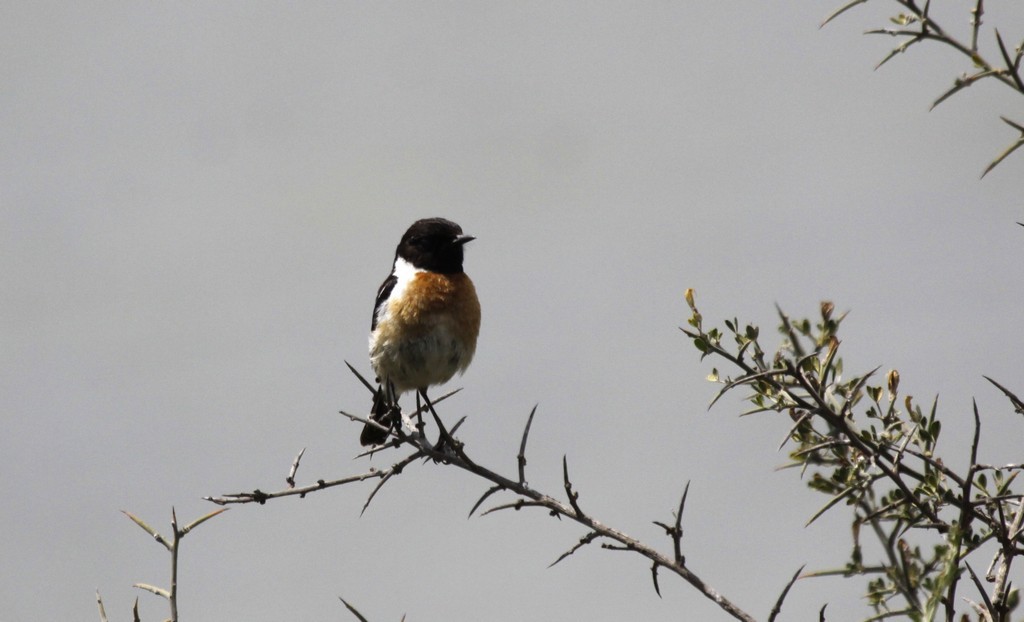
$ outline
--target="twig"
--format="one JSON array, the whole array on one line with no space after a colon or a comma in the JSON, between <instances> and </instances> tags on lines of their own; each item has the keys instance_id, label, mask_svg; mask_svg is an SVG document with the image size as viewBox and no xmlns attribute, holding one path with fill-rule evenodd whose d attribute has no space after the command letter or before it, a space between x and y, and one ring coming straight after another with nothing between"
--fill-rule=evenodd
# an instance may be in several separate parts
<instances>
[{"instance_id":1,"label":"twig","mask_svg":"<svg viewBox=\"0 0 1024 622\"><path fill-rule=\"evenodd\" d=\"M799 427L811 417L813 413L809 411L803 411L799 417L796 420L776 450L780 451L791 439Z\"/></svg>"},{"instance_id":2,"label":"twig","mask_svg":"<svg viewBox=\"0 0 1024 622\"><path fill-rule=\"evenodd\" d=\"M832 425L843 431L855 446L867 455L874 455L893 460L888 454L880 448L863 440L857 432L842 418L833 413L824 399L810 384L800 369L794 366L792 362L787 361L788 370L815 402L817 406L816 412ZM895 470L891 469L880 461L876 461L876 466L884 473L886 477L896 485L918 510L942 531L944 525L931 507L921 501L908 487L899 474L906 471L902 466L894 462Z\"/></svg>"},{"instance_id":3,"label":"twig","mask_svg":"<svg viewBox=\"0 0 1024 622\"><path fill-rule=\"evenodd\" d=\"M580 538L580 540L575 545L561 555L547 567L550 568L554 566L566 558L574 554L577 550L590 543L600 536L600 534L596 532L591 532Z\"/></svg>"},{"instance_id":4,"label":"twig","mask_svg":"<svg viewBox=\"0 0 1024 622\"><path fill-rule=\"evenodd\" d=\"M674 525L670 527L664 523L654 520L654 524L664 529L667 535L672 539L673 545L674 558L677 564L685 567L685 559L681 549L681 541L683 533L681 526L682 516L688 494L690 482L688 481L684 489L677 512L675 514L675 520Z\"/></svg>"},{"instance_id":5,"label":"twig","mask_svg":"<svg viewBox=\"0 0 1024 622\"><path fill-rule=\"evenodd\" d=\"M163 536L141 519L126 511L122 510L121 512L134 522L141 528L148 533L159 543L169 551L171 551L173 547L171 543L166 540Z\"/></svg>"},{"instance_id":6,"label":"twig","mask_svg":"<svg viewBox=\"0 0 1024 622\"><path fill-rule=\"evenodd\" d=\"M1016 123L1005 117L1001 116L1002 121L1021 132L1021 137L1004 150L1000 155L987 166L981 174L981 178L983 178L1006 158L1019 148L1024 145L1024 127Z\"/></svg>"},{"instance_id":7,"label":"twig","mask_svg":"<svg viewBox=\"0 0 1024 622\"><path fill-rule=\"evenodd\" d=\"M980 28L982 24L982 16L984 12L983 4L984 0L976 0L975 8L971 12L972 16L971 23L972 29L971 46L971 50L976 53L978 49L978 37Z\"/></svg>"},{"instance_id":8,"label":"twig","mask_svg":"<svg viewBox=\"0 0 1024 622\"><path fill-rule=\"evenodd\" d=\"M524 429L521 441L519 453L517 457L519 476L519 483L526 484L525 473L525 467L527 463L525 455L527 440L534 416L538 407L536 404L531 411Z\"/></svg>"},{"instance_id":9,"label":"twig","mask_svg":"<svg viewBox=\"0 0 1024 622\"><path fill-rule=\"evenodd\" d=\"M238 493L204 498L220 505L236 503L265 503L272 499L288 496L301 495L336 486L376 478L384 478L393 470L401 468L419 458L426 458L464 470L492 483L492 487L485 493L484 500L498 490L506 490L520 497L516 501L491 508L480 515L484 516L502 509L520 509L528 507L543 507L554 517L564 517L580 524L596 537L604 538L615 544L604 547L632 551L677 575L735 619L747 622L755 622L753 618L683 565L624 533L604 524L582 512L577 503L578 494L573 490L567 469L567 459L563 456L563 478L570 501L568 505L521 482L506 477L476 463L467 457L461 442L451 437L455 449L454 453L443 447L435 447L420 436L413 435L398 439L397 446L409 445L414 451L387 471L371 470L362 474L326 481L322 480L315 486L289 489L268 493L257 490L249 493ZM474 506L474 511L481 504L482 500Z\"/></svg>"},{"instance_id":10,"label":"twig","mask_svg":"<svg viewBox=\"0 0 1024 622\"><path fill-rule=\"evenodd\" d=\"M980 33L983 21L984 9L984 0L975 0L971 13L969 44L962 43L943 28L929 15L930 0L926 0L923 8L914 0L896 0L897 4L909 11L909 15L900 14L903 19L895 20L901 28L881 28L869 30L864 34L878 34L908 38L893 49L876 65L877 69L915 44L925 40L938 42L954 49L968 58L978 71L972 75L958 78L952 87L932 103L932 109L954 94L983 78L994 78L1020 94L1024 94L1024 80L1020 73L1020 66L1024 51L1024 46L1018 47L1012 55L997 28L993 29L997 45L1005 68L998 67L984 58L979 50ZM1009 155L1024 144L1024 130L1022 136L987 166L981 174L982 179ZM854 0L839 7L820 24L824 26L853 7L866 2L866 0ZM1016 125L1004 118L1008 124Z\"/></svg>"},{"instance_id":11,"label":"twig","mask_svg":"<svg viewBox=\"0 0 1024 622\"><path fill-rule=\"evenodd\" d=\"M295 487L295 478L302 457L305 451L304 447L296 456L292 464L288 475L286 481L290 489Z\"/></svg>"},{"instance_id":12,"label":"twig","mask_svg":"<svg viewBox=\"0 0 1024 622\"><path fill-rule=\"evenodd\" d=\"M334 480L328 481L321 479L315 484L302 487L290 488L269 493L256 489L251 492L246 492L227 494L216 497L207 496L203 499L220 505L254 503L262 504L271 499L290 496L298 496L303 497L307 494L321 490L360 481L371 479L389 477L393 469L400 465L402 467L423 455L418 452L397 463L392 469L382 470L372 468L367 472Z\"/></svg>"},{"instance_id":13,"label":"twig","mask_svg":"<svg viewBox=\"0 0 1024 622\"><path fill-rule=\"evenodd\" d=\"M985 606L989 615L988 619L991 620L991 616L994 611L993 605L986 591L979 578L969 563L965 561L964 563L969 573L976 588L979 592L985 604Z\"/></svg>"},{"instance_id":14,"label":"twig","mask_svg":"<svg viewBox=\"0 0 1024 622\"><path fill-rule=\"evenodd\" d=\"M104 608L103 602L98 589L96 591L96 599L98 607L100 619L100 622L108 622L107 615Z\"/></svg>"},{"instance_id":15,"label":"twig","mask_svg":"<svg viewBox=\"0 0 1024 622\"><path fill-rule=\"evenodd\" d=\"M564 488L570 504L572 508L575 512L577 517L582 518L584 515L578 504L579 493L573 491L571 482L569 478L567 466L567 457L563 454L563 468Z\"/></svg>"},{"instance_id":16,"label":"twig","mask_svg":"<svg viewBox=\"0 0 1024 622\"><path fill-rule=\"evenodd\" d=\"M495 493L500 491L504 489L501 485L495 485L487 490L478 500L472 507L467 517L471 517L474 513L482 504L485 500Z\"/></svg>"},{"instance_id":17,"label":"twig","mask_svg":"<svg viewBox=\"0 0 1024 622\"><path fill-rule=\"evenodd\" d=\"M170 618L171 622L177 622L178 618L177 603L177 593L178 559L179 546L180 540L183 534L179 529L175 510L172 506L172 518L171 522L173 533L173 546L171 552L171 571L169 604L171 616Z\"/></svg>"},{"instance_id":18,"label":"twig","mask_svg":"<svg viewBox=\"0 0 1024 622\"><path fill-rule=\"evenodd\" d=\"M954 86L938 97L932 104L929 110L934 110L937 106L945 101L950 97L963 89L971 86L976 82L984 78L993 76L996 72L993 70L984 70L974 74L961 76L954 81Z\"/></svg>"},{"instance_id":19,"label":"twig","mask_svg":"<svg viewBox=\"0 0 1024 622\"><path fill-rule=\"evenodd\" d=\"M770 613L768 620L768 622L774 622L780 612L781 614L782 605L788 593L799 577L805 566L803 564L793 575L781 593Z\"/></svg>"},{"instance_id":20,"label":"twig","mask_svg":"<svg viewBox=\"0 0 1024 622\"><path fill-rule=\"evenodd\" d=\"M1011 60L1010 55L997 28L994 31L998 46L1007 68L1006 71L1013 80L1018 90L1024 93L1024 84L1017 70L1020 56L1015 60Z\"/></svg>"},{"instance_id":21,"label":"twig","mask_svg":"<svg viewBox=\"0 0 1024 622\"><path fill-rule=\"evenodd\" d=\"M1020 501L1011 526L1000 538L1003 548L1002 561L999 566L996 576L992 599L995 606L994 615L1007 613L1007 602L1010 592L1008 581L1009 572L1015 554L1011 543L1019 533L1024 515L1024 501Z\"/></svg>"},{"instance_id":22,"label":"twig","mask_svg":"<svg viewBox=\"0 0 1024 622\"><path fill-rule=\"evenodd\" d=\"M343 598L339 596L339 598L346 608L361 622L369 622L354 606L349 603Z\"/></svg>"},{"instance_id":23,"label":"twig","mask_svg":"<svg viewBox=\"0 0 1024 622\"><path fill-rule=\"evenodd\" d=\"M1001 391L1010 401L1017 413L1024 414L1024 402L1013 393L991 378L987 376L982 376ZM1024 132L1024 128L1020 129Z\"/></svg>"},{"instance_id":24,"label":"twig","mask_svg":"<svg viewBox=\"0 0 1024 622\"><path fill-rule=\"evenodd\" d=\"M865 4L868 0L853 0L834 11L822 21L818 28L822 28L848 10L860 4Z\"/></svg>"},{"instance_id":25,"label":"twig","mask_svg":"<svg viewBox=\"0 0 1024 622\"><path fill-rule=\"evenodd\" d=\"M980 440L981 422L976 400L973 401L974 431L967 474L962 485L961 502L961 507L956 536L956 552L952 558L956 564L961 558L961 552L963 548L963 540L967 533L973 516L971 502L971 490L977 465L977 456ZM952 620L955 613L955 598L959 577L959 572L954 572L946 595L946 609L947 619ZM979 9L981 5L981 0L979 0Z\"/></svg>"},{"instance_id":26,"label":"twig","mask_svg":"<svg viewBox=\"0 0 1024 622\"><path fill-rule=\"evenodd\" d=\"M171 522L173 537L169 541L142 520L128 512L122 512L137 525L152 536L171 553L171 565L170 588L166 589L143 583L135 583L133 587L152 593L167 600L170 610L170 622L178 622L177 599L178 556L181 539L201 524L225 512L226 508L211 512L195 520L183 528L179 528L176 512L172 506L172 517ZM137 598L133 609L134 619L139 620ZM100 603L101 615L105 621L105 614L102 610L102 603Z\"/></svg>"}]
</instances>

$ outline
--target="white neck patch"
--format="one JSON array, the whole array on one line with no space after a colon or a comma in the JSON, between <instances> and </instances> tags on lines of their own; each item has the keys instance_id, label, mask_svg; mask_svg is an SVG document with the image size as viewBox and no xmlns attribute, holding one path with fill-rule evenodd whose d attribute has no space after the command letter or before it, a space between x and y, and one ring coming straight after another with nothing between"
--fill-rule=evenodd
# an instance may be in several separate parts
<instances>
[{"instance_id":1,"label":"white neck patch","mask_svg":"<svg viewBox=\"0 0 1024 622\"><path fill-rule=\"evenodd\" d=\"M393 271L397 280L389 296L389 300L396 300L404 296L404 291L412 281L418 273L424 272L424 270L417 267L400 257L396 257ZM384 318L388 313L389 304L384 304L378 311L378 318Z\"/></svg>"}]
</instances>

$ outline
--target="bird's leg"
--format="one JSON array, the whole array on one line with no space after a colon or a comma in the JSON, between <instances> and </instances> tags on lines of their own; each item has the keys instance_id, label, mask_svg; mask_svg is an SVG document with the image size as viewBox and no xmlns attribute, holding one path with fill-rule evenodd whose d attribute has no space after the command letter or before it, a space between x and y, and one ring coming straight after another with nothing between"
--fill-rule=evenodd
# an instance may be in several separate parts
<instances>
[{"instance_id":1,"label":"bird's leg","mask_svg":"<svg viewBox=\"0 0 1024 622\"><path fill-rule=\"evenodd\" d=\"M385 402L387 415L387 424L396 434L400 438L405 435L402 425L402 415L395 388L394 383L389 379L386 384L387 389Z\"/></svg>"},{"instance_id":2,"label":"bird's leg","mask_svg":"<svg viewBox=\"0 0 1024 622\"><path fill-rule=\"evenodd\" d=\"M416 391L416 413L417 422L415 427L418 432L419 436L422 440L426 440L425 433L425 426L422 415L423 410L421 403L420 392Z\"/></svg>"},{"instance_id":3,"label":"bird's leg","mask_svg":"<svg viewBox=\"0 0 1024 622\"><path fill-rule=\"evenodd\" d=\"M439 439L434 448L440 451L444 451L446 447L455 448L455 443L450 434L445 427L437 414L435 409L427 394L425 388L418 391L423 398L439 429Z\"/></svg>"}]
</instances>

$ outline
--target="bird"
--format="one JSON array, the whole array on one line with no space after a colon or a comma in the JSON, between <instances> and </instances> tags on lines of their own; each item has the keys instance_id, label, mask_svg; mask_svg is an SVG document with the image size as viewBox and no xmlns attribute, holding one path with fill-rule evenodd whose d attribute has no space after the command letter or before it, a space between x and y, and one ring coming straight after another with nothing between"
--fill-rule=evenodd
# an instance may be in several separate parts
<instances>
[{"instance_id":1,"label":"bird","mask_svg":"<svg viewBox=\"0 0 1024 622\"><path fill-rule=\"evenodd\" d=\"M372 317L369 339L369 357L378 384L369 418L386 429L366 423L360 437L362 446L382 445L386 442L395 423L398 399L403 392L416 391L425 397L428 387L447 383L456 373L463 374L474 357L481 319L480 305L473 282L463 269L464 246L476 238L465 234L458 224L443 218L428 218L415 221L403 235L396 249L391 272L378 289Z\"/></svg>"}]
</instances>

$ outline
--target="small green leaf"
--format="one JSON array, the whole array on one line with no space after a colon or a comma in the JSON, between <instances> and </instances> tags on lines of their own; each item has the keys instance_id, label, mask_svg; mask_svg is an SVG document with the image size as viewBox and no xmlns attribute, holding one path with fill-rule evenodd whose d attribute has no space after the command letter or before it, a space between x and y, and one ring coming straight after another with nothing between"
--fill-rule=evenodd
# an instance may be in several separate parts
<instances>
[{"instance_id":1,"label":"small green leaf","mask_svg":"<svg viewBox=\"0 0 1024 622\"><path fill-rule=\"evenodd\" d=\"M906 26L915 22L919 19L916 16L908 14L901 13L896 16L890 18L890 21L895 24L901 26Z\"/></svg>"}]
</instances>

